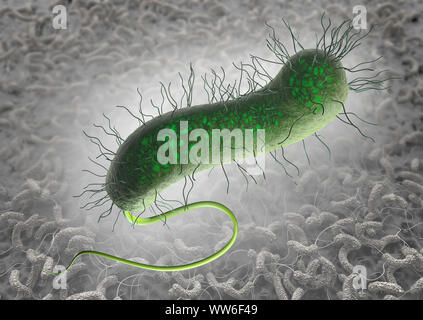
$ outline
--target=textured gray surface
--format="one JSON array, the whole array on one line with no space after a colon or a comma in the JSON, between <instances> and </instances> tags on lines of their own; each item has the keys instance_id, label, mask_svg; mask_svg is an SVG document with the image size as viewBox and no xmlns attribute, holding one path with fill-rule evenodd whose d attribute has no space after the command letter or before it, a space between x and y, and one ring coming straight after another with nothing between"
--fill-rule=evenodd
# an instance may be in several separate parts
<instances>
[{"instance_id":1,"label":"textured gray surface","mask_svg":"<svg viewBox=\"0 0 423 320\"><path fill-rule=\"evenodd\" d=\"M343 1L335 5L327 1L123 1L58 1L68 6L68 30L54 30L51 26L51 1L2 1L0 5L0 220L0 299L240 299L421 299L423 288L423 134L422 130L423 72L422 4L417 1ZM83 202L71 196L81 192L83 186L99 180L80 170L95 169L87 159L98 151L82 136L82 129L101 137L105 144L115 147L112 139L93 127L93 123L105 123L101 113L108 114L124 138L137 127L137 122L115 105L124 105L136 111L139 99L136 89L140 89L148 105L149 97L160 102L159 81L172 82L176 95L181 94L177 73L189 74L189 62L193 63L197 77L213 68L223 67L230 81L238 76L231 62L248 61L250 53L271 58L265 42L268 31L265 21L277 27L280 39L287 43L290 39L279 19L283 18L291 24L303 43L314 44L314 32L320 33L319 19L323 11L337 22L351 17L354 4L366 5L368 22L379 26L345 61L346 66L384 55L377 69L388 68L405 79L393 83L389 92L351 93L346 106L366 120L379 123L376 127L360 122L360 128L377 141L372 143L362 139L358 132L339 122L321 131L332 152L331 161L322 145L311 138L305 139L312 165L308 166L301 144L286 149L288 158L301 168L296 186L270 157L266 159L266 180L259 178L246 189L245 180L235 167L228 166L231 190L226 194L226 180L219 170L198 175L190 200L213 200L221 202L233 209L240 222L240 237L229 253L213 263L191 271L167 274L145 271L93 257L83 257L69 270L67 291L52 288L52 277L41 273L41 269L58 264L66 265L77 251L90 248L154 264L180 264L201 258L221 247L231 235L232 226L224 216L212 211L169 220L167 226L158 225L133 229L125 220L119 218L112 233L117 213L97 222L101 209L85 210L78 208ZM353 289L352 267L359 264L367 267L368 289L363 291ZM168 197L180 199L183 183L169 189ZM206 102L205 93L198 89L194 94L193 104ZM278 69L269 65L269 72L274 75Z\"/></svg>"}]
</instances>

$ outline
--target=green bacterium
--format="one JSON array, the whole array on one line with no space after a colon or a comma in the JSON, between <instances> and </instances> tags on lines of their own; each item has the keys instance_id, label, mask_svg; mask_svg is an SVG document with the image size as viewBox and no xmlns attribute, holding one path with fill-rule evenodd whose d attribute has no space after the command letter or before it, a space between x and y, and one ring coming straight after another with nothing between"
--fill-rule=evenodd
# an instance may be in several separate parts
<instances>
[{"instance_id":1,"label":"green bacterium","mask_svg":"<svg viewBox=\"0 0 423 320\"><path fill-rule=\"evenodd\" d=\"M98 138L87 135L100 149L101 155L111 162L107 168L94 161L107 171L100 189L84 190L94 194L105 192L105 196L86 204L92 208L109 201L113 203L100 217L106 217L115 205L133 225L149 225L197 208L210 207L226 213L231 219L234 226L232 239L220 250L207 258L189 264L174 266L158 266L139 263L96 251L82 251L75 256L68 267L81 255L93 254L145 269L161 271L175 271L191 269L213 261L228 251L235 242L238 232L238 223L232 211L220 203L209 201L188 203L183 190L184 202L179 208L162 211L164 201L159 193L184 178L186 188L188 178L192 183L195 173L220 164L194 162L171 164L161 164L157 158L157 151L163 143L156 138L162 129L172 129L180 135L177 129L182 121L186 122L188 131L201 128L211 135L213 129L262 129L266 129L265 148L254 154L270 153L276 161L276 151L281 150L285 147L313 135L320 140L316 132L337 118L343 122L354 127L367 138L351 120L352 112L347 112L344 105L349 91L384 90L383 83L392 78L380 79L380 72L368 77L360 76L348 82L346 72L375 71L364 66L379 59L363 62L351 68L344 67L341 62L345 56L360 45L360 41L370 33L355 30L350 19L332 28L330 18L326 26L323 15L321 19L323 34L312 49L305 49L287 23L283 21L291 36L294 53L290 56L286 47L276 36L272 27L266 44L276 57L276 62L253 56L251 64L242 64L237 68L241 74L238 84L224 85L225 73L218 75L214 70L211 82L203 77L205 89L209 98L209 104L191 106L194 75L192 67L187 87L182 83L186 103L185 107L179 107L168 86L161 85L162 103L159 107L152 102L152 106L158 110L158 115L148 120L140 107L139 117L124 107L141 125L124 140L109 122L109 131L102 127L105 133L114 136L118 144L116 153L105 147ZM280 64L282 68L273 79L262 66L265 62ZM144 219L139 216L154 205L161 213ZM246 93L240 94L241 80L247 81L249 88ZM234 150L232 160L236 161L247 153ZM172 106L171 112L163 112L163 105L165 101ZM186 148L191 149L195 144L191 141ZM247 171L237 164L244 176ZM264 79L265 84L260 83L259 79ZM178 160L182 155L177 151ZM221 167L226 176L222 163Z\"/></svg>"}]
</instances>

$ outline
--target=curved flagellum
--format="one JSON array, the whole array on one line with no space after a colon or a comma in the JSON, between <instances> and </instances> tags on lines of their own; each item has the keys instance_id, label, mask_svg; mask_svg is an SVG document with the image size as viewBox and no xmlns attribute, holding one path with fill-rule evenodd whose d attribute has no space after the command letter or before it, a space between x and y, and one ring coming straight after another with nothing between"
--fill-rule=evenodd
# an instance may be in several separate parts
<instances>
[{"instance_id":1,"label":"curved flagellum","mask_svg":"<svg viewBox=\"0 0 423 320\"><path fill-rule=\"evenodd\" d=\"M189 204L172 210L162 214L147 218L141 218L133 216L130 212L125 212L126 217L130 223L138 225L148 225L164 221L169 218L195 209L204 208L215 208L227 214L231 219L234 226L233 235L226 245L220 250L206 258L188 264L173 266L162 266L146 264L126 259L102 252L90 250L82 251L75 255L67 267L67 271L80 256L88 254L95 255L136 267L149 270L158 271L166 271L166 272L186 270L202 266L215 260L227 252L235 242L238 234L238 224L235 216L229 208L219 203L211 201L202 201ZM58 273L53 273L45 270L44 273L56 275Z\"/></svg>"}]
</instances>

